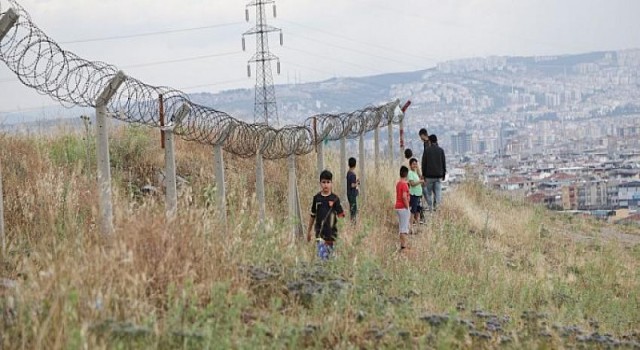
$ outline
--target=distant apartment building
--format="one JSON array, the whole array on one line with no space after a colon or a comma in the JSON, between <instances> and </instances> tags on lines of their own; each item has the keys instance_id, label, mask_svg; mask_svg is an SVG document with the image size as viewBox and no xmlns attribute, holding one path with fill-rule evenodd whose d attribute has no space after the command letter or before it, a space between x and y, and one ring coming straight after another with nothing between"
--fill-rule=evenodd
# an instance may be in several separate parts
<instances>
[{"instance_id":1,"label":"distant apartment building","mask_svg":"<svg viewBox=\"0 0 640 350\"><path fill-rule=\"evenodd\" d=\"M577 185L569 185L571 186L566 186L562 188L562 206L564 210L578 210L578 202Z\"/></svg>"},{"instance_id":2,"label":"distant apartment building","mask_svg":"<svg viewBox=\"0 0 640 350\"><path fill-rule=\"evenodd\" d=\"M578 209L585 210L605 209L608 204L607 189L607 182L603 180L596 180L583 183L578 187Z\"/></svg>"},{"instance_id":3,"label":"distant apartment building","mask_svg":"<svg viewBox=\"0 0 640 350\"><path fill-rule=\"evenodd\" d=\"M634 182L623 183L618 186L618 201L619 207L623 208L627 208L637 210L640 206L640 181L632 181Z\"/></svg>"},{"instance_id":4,"label":"distant apartment building","mask_svg":"<svg viewBox=\"0 0 640 350\"><path fill-rule=\"evenodd\" d=\"M489 148L489 143L486 141L488 140L477 140L479 141L475 142L475 153L482 154L484 154L488 152Z\"/></svg>"},{"instance_id":5,"label":"distant apartment building","mask_svg":"<svg viewBox=\"0 0 640 350\"><path fill-rule=\"evenodd\" d=\"M495 189L505 191L519 191L526 195L530 194L535 189L537 184L536 181L520 176L512 176L503 180L499 180L492 183L492 187Z\"/></svg>"},{"instance_id":6,"label":"distant apartment building","mask_svg":"<svg viewBox=\"0 0 640 350\"><path fill-rule=\"evenodd\" d=\"M564 210L590 210L610 208L610 203L607 182L604 180L593 180L574 184L562 188L562 205Z\"/></svg>"},{"instance_id":7,"label":"distant apartment building","mask_svg":"<svg viewBox=\"0 0 640 350\"><path fill-rule=\"evenodd\" d=\"M472 150L472 134L465 132L461 132L452 135L451 138L452 154L464 155L470 153Z\"/></svg>"}]
</instances>

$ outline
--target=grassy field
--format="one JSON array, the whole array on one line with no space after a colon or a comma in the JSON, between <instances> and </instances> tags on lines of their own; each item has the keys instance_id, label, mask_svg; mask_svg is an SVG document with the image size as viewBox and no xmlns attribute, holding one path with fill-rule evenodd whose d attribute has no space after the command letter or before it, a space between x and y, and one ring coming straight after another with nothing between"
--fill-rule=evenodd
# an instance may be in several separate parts
<instances>
[{"instance_id":1,"label":"grassy field","mask_svg":"<svg viewBox=\"0 0 640 350\"><path fill-rule=\"evenodd\" d=\"M230 228L226 231L217 220L212 148L178 141L177 172L190 182L180 189L180 214L174 223L165 222L163 196L144 195L139 188L155 180L164 163L158 135L144 128L128 127L116 131L111 139L116 236L106 240L96 231L97 199L94 155L83 135L60 132L53 136L0 136L0 160L2 164L7 245L0 272L0 344L7 349L246 348L489 348L640 347L640 243L640 230L629 226L623 229L630 238L622 242L608 234L622 229L586 218L570 217L511 200L470 181L446 193L444 206L410 240L413 249L407 254L397 254L396 218L392 208L396 169L385 169L367 178L367 201L361 207L361 222L355 226L342 222L337 257L324 265L314 259L312 244L292 239L287 216L285 160L266 162L268 224L263 227L257 223L253 162L226 155ZM314 155L298 158L298 181L305 223L310 199L318 189ZM327 160L330 169L339 170L336 156L330 152Z\"/></svg>"}]
</instances>

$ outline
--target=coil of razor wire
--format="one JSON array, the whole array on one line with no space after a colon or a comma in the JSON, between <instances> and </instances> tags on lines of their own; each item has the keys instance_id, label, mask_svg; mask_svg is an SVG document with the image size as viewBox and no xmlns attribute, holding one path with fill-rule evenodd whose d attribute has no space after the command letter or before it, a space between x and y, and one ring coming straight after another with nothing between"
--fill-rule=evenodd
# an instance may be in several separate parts
<instances>
[{"instance_id":1,"label":"coil of razor wire","mask_svg":"<svg viewBox=\"0 0 640 350\"><path fill-rule=\"evenodd\" d=\"M343 137L354 138L379 126L398 122L404 115L395 112L399 104L397 100L378 107L370 107L350 113L336 114L323 114L307 119L304 125L287 126L277 129L267 125L246 123L216 109L193 103L184 92L168 87L150 85L126 75L123 83L105 107L111 116L125 122L157 127L161 127L160 114L161 103L158 97L162 95L162 107L171 122L175 123L174 132L186 140L211 145L220 145L228 152L241 157L251 157L259 153L266 159L275 159L310 153L316 144L326 139L337 140ZM119 72L115 66L102 62L86 60L69 51L64 50L31 21L29 13L15 0L0 0L0 17L4 15L11 7L19 17L17 21L0 42L0 58L23 84L57 100L66 106L98 107L96 100L101 92ZM187 114L180 120L173 120L183 106L187 106Z\"/></svg>"},{"instance_id":2,"label":"coil of razor wire","mask_svg":"<svg viewBox=\"0 0 640 350\"><path fill-rule=\"evenodd\" d=\"M399 107L399 101L397 100L381 106L373 107L369 107L349 113L345 113L336 115L332 114L322 114L310 117L305 120L305 126L315 131L317 138L324 140L329 140L334 141L343 138L353 139L382 126L401 123L404 113L398 113Z\"/></svg>"}]
</instances>

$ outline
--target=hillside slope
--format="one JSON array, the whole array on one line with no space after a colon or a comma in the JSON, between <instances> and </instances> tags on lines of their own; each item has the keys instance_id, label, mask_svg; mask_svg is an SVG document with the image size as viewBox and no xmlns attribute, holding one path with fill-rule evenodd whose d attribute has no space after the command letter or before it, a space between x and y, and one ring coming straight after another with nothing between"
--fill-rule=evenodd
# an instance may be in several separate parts
<instances>
[{"instance_id":1,"label":"hillside slope","mask_svg":"<svg viewBox=\"0 0 640 350\"><path fill-rule=\"evenodd\" d=\"M317 263L311 243L292 240L286 215L286 178L281 173L287 161L266 162L269 223L264 228L256 222L253 161L226 156L230 226L226 231L215 217L212 149L178 140L177 171L189 182L180 189L180 215L174 223L165 223L162 196L143 194L139 188L154 181L164 162L157 135L144 128L128 127L115 131L111 141L117 235L110 240L99 237L96 226L95 158L80 135L60 134L45 138L22 136L0 136L0 160L2 164L8 253L3 258L0 272L1 346L8 348L299 348L364 348L435 347L490 348L502 345L513 348L554 348L580 345L640 347L640 245L632 239L623 242L601 233L622 228L581 218L569 217L501 197L475 183L466 183L446 193L444 206L410 238L413 249L407 254L397 253L396 220L392 207L396 169L385 168L377 172L368 168L367 201L362 205L361 222L355 227L342 223L337 258L326 264ZM304 214L318 186L313 155L298 158L298 182ZM335 155L327 155L329 169L339 169ZM638 228L625 228L624 234L639 238Z\"/></svg>"}]
</instances>

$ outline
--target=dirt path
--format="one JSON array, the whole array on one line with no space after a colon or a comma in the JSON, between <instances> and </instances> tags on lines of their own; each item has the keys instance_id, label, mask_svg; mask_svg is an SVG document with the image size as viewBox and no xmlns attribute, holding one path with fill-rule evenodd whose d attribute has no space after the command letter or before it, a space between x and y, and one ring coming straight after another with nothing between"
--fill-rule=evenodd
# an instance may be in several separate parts
<instances>
[{"instance_id":1,"label":"dirt path","mask_svg":"<svg viewBox=\"0 0 640 350\"><path fill-rule=\"evenodd\" d=\"M605 241L616 241L621 243L627 246L634 246L640 243L640 236L631 234L624 233L612 227L605 227L600 230L599 235L595 236L589 236L577 233L568 233L569 236L578 241L592 241L598 239Z\"/></svg>"}]
</instances>

